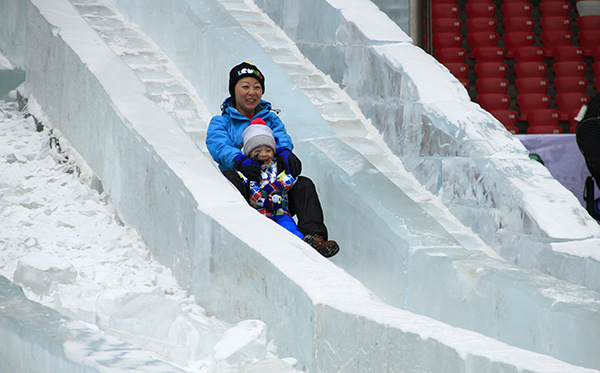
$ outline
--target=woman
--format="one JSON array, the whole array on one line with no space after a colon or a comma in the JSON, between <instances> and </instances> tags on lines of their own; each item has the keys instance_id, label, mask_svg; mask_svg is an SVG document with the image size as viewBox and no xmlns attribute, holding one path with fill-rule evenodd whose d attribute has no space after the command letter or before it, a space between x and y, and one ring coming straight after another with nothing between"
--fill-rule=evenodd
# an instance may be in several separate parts
<instances>
[{"instance_id":1,"label":"woman","mask_svg":"<svg viewBox=\"0 0 600 373\"><path fill-rule=\"evenodd\" d=\"M328 233L324 222L322 208L313 182L308 178L300 175L302 167L300 161L293 152L293 144L282 121L271 109L271 104L261 99L265 89L265 78L257 67L247 62L243 62L231 69L229 79L229 97L223 102L221 115L212 118L207 132L206 145L211 155L229 181L238 188L247 201L249 192L236 171L240 172L249 180L259 181L261 165L242 153L243 139L242 133L250 124L253 119L261 118L272 131L276 142L276 162L298 180L288 192L290 213L298 217L298 228L304 235L304 240L325 257L331 257L340 250L336 242L328 239Z\"/></svg>"}]
</instances>

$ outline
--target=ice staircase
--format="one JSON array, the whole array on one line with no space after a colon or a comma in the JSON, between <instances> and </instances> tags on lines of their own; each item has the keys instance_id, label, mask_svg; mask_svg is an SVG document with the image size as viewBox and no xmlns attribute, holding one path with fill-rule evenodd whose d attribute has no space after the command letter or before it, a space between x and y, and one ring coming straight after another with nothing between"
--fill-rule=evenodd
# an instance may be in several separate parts
<instances>
[{"instance_id":1,"label":"ice staircase","mask_svg":"<svg viewBox=\"0 0 600 373\"><path fill-rule=\"evenodd\" d=\"M230 321L251 316L264 320L282 352L298 359L300 368L310 371L472 371L581 372L600 368L600 360L593 342L600 336L599 299L597 291L506 262L417 181L346 92L314 66L270 19L243 0L146 2L119 0L110 3L92 0L54 1L32 0L26 5L6 7L18 11L27 11L27 92L61 128L94 169L124 216L135 226L159 259L176 273L179 281L210 311ZM220 175L203 149L207 122L225 96L225 89L217 84L232 65L247 57L268 72L267 97L286 98L276 100L309 176L318 184L330 231L345 250L331 262L321 258L288 233L254 215ZM266 230L278 240L276 244L262 242L252 232ZM91 45L96 46L91 53L104 58L103 64L87 58ZM84 24L90 29L79 35Z\"/></svg>"}]
</instances>

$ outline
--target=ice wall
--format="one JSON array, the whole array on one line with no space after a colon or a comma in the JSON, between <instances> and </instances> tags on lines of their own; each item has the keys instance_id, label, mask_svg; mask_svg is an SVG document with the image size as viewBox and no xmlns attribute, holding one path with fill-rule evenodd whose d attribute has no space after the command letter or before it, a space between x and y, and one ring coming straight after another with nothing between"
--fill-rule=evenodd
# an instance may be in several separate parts
<instances>
[{"instance_id":1,"label":"ice wall","mask_svg":"<svg viewBox=\"0 0 600 373\"><path fill-rule=\"evenodd\" d=\"M132 372L174 373L184 372L175 366L154 358L148 353L118 339L104 335L97 330L91 328L85 323L72 320L57 312L27 299L21 288L0 275L0 372L36 372L59 373L77 372L86 373L97 373L109 371Z\"/></svg>"},{"instance_id":2,"label":"ice wall","mask_svg":"<svg viewBox=\"0 0 600 373\"><path fill-rule=\"evenodd\" d=\"M23 2L11 2L8 6L12 8L10 14L20 14L12 19L4 21L10 26L0 29L0 37L13 45L9 49L14 52L11 57L12 63L0 54L0 97L5 96L9 91L13 90L24 81L25 77L23 69L23 58L22 54L25 50L25 48L16 47L23 42L23 36L26 34L21 23L23 22L26 12L24 11L26 8Z\"/></svg>"},{"instance_id":3,"label":"ice wall","mask_svg":"<svg viewBox=\"0 0 600 373\"><path fill-rule=\"evenodd\" d=\"M35 1L29 11L28 28L27 92L40 103L94 169L128 221L137 228L161 261L170 266L195 296L212 311L229 319L257 317L266 322L282 353L297 357L302 365L319 372L341 367L361 369L365 360L373 371L439 371L441 366L452 371L585 371L549 357L522 350L483 336L383 304L355 280L291 235L252 212L175 121L148 99L148 91L122 61L115 56L65 1ZM540 307L550 319L533 326L541 329L551 324L561 332L556 350L570 358L589 359L589 351L571 352L564 347L578 345L560 325L569 324L596 334L593 297L562 303L557 311L550 307L556 297L537 293L534 302L521 302L532 297L531 274L477 253L469 253L419 206L369 164L362 156L335 137L291 81L215 2L168 2L145 5L167 7L169 12L151 12L149 8L137 7L144 14L175 15L176 22L169 18L147 19L152 30L169 34L164 39L177 40L187 22L186 36L199 43L194 50L205 58L192 54L186 65L211 74L199 74L207 102L217 101L214 87L222 86L220 77L242 57L228 52L240 50L271 72L273 97L285 95L296 107L282 105L289 115L299 118L293 134L299 138L298 151L320 187L324 190L327 209L338 222L352 217L354 232L340 230L358 243L347 243L348 252L370 256L375 264L402 263L388 270L399 275L393 287L411 292L400 296L429 309L435 294L440 308L484 310L510 298L509 304L526 303L508 318L513 322L526 314L539 316ZM539 280L558 294L576 291L543 276ZM277 243L266 245L254 232L263 231L274 236ZM575 314L588 320L586 324L569 322ZM574 332L583 343L594 345L578 331ZM467 299L481 296L478 303L466 304ZM586 309L575 304L583 300L591 305ZM438 286L446 281L450 295ZM366 180L375 180L376 190ZM213 57L222 64L213 66Z\"/></svg>"},{"instance_id":4,"label":"ice wall","mask_svg":"<svg viewBox=\"0 0 600 373\"><path fill-rule=\"evenodd\" d=\"M248 57L260 66L268 66L267 100L271 97L295 139L298 153L305 162L305 167L319 186L332 234L343 243L344 253L333 259L390 304L433 317L458 326L476 330L506 342L564 358L573 358L571 347L583 330L588 330L589 324L573 334L569 342L556 340L547 323L554 324L554 317L543 321L539 317L540 312L556 313L547 287L586 298L595 305L597 294L521 270L465 250L438 222L431 223L431 216L388 180L379 179L379 171L371 167L375 143L364 147L365 154L370 154L369 162L329 136L329 129L323 126L322 118L312 116L311 109L301 111L301 115L294 115L305 105L304 97L296 98L296 86L288 86L290 77L281 73L281 67L297 81L318 80L302 60L295 61L291 53L278 53L286 48L285 41L268 32L268 24L248 10L248 6L242 1L227 0L227 9L239 20L244 20L255 39L249 38L227 21L227 14L212 2L176 2L169 5L173 13L160 12L160 6L136 1L114 1L118 7L157 42L183 71L207 101L214 100L214 87L223 87L219 74L193 79L195 72L212 70L212 63L194 54L199 50L211 56L223 49L234 54L229 64L219 67L225 75L230 66ZM308 18L322 14L330 16L309 31L318 35L318 28L331 29L338 17L335 9L322 8L312 3L300 13ZM425 85L422 90L452 95L466 95L460 83L441 86ZM373 5L345 13L360 14L372 24L380 25L383 15ZM503 147L512 146L522 150L522 146L499 125L491 125L487 130L499 136ZM435 63L426 78L427 82L450 80L446 70ZM371 39L358 35L354 23L337 33L357 43ZM385 28L369 29L368 36L381 42L392 40ZM322 97L340 104L325 87L304 84L303 91L319 91ZM336 130L347 144L366 140L363 134ZM407 60L425 58L425 54L404 43ZM257 46L256 40L265 41L263 46L278 63L275 67ZM384 90L400 83L391 76L379 89ZM178 39L174 44L175 35L185 33L190 36L185 40ZM596 354L579 349L586 360ZM502 305L510 298L510 304L525 305L513 308ZM313 144L327 156L322 158L313 149ZM211 20L219 18L217 28L210 28ZM494 312L479 312L483 310L500 309L501 316ZM587 309L592 320L597 311ZM464 101L460 107L471 105L469 101ZM185 25L183 19L195 21ZM525 152L522 159L528 162ZM553 340L551 345L543 341ZM511 159L512 165L519 160ZM205 93L208 86L212 92Z\"/></svg>"},{"instance_id":5,"label":"ice wall","mask_svg":"<svg viewBox=\"0 0 600 373\"><path fill-rule=\"evenodd\" d=\"M19 86L25 79L25 75L24 71L14 67L10 62L0 55L0 97L2 97Z\"/></svg>"},{"instance_id":6,"label":"ice wall","mask_svg":"<svg viewBox=\"0 0 600 373\"><path fill-rule=\"evenodd\" d=\"M409 1L407 0L400 1L390 0L374 0L373 3L375 4L397 24L402 30L409 30L409 24L410 20L409 11Z\"/></svg>"},{"instance_id":7,"label":"ice wall","mask_svg":"<svg viewBox=\"0 0 600 373\"><path fill-rule=\"evenodd\" d=\"M454 370L464 370L472 365L478 370L498 369L505 364L533 371L545 371L537 360L565 370L585 371L548 357L523 351L527 358L515 358L520 350L474 333L462 331L439 322L384 305L359 283L299 240L249 209L235 190L227 184L212 164L194 145L175 121L148 99L144 88L133 74L81 20L67 1L32 1L28 19L28 49L26 93L37 101L61 128L99 176L125 218L137 227L160 259L170 265L190 291L220 315L233 319L252 314L266 321L283 354L297 357L301 365L315 371L331 371L334 365L359 367L367 354L372 370L409 371L416 368L432 371L439 370L439 361ZM495 346L492 350L511 350L516 354L500 357L469 347L473 344ZM267 244L256 236L257 231L268 231L275 243ZM346 338L346 332L364 329L359 338ZM469 342L448 337L462 334ZM330 359L313 359L313 356L330 356ZM319 150L314 148L315 156L322 157ZM438 358L431 359L432 349Z\"/></svg>"},{"instance_id":8,"label":"ice wall","mask_svg":"<svg viewBox=\"0 0 600 373\"><path fill-rule=\"evenodd\" d=\"M429 55L411 45L411 39L385 15L368 2L355 1L311 0L305 7L297 7L293 1L257 0L257 4L293 39L300 49L319 69L328 74L356 100L364 113L379 130L389 146L401 159L406 168L430 191L439 197L454 214L507 260L596 290L600 289L598 273L600 227L581 206L573 195L563 187L538 163L530 161L522 144L503 129L500 123L470 100L466 91L449 72L439 73L439 64ZM329 25L315 30L315 23Z\"/></svg>"}]
</instances>

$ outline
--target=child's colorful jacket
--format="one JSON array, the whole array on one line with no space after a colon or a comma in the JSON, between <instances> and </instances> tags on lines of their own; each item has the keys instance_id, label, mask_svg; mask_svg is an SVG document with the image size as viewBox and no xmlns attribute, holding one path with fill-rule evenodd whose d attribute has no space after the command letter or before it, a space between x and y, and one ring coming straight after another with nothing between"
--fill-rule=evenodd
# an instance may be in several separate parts
<instances>
[{"instance_id":1,"label":"child's colorful jacket","mask_svg":"<svg viewBox=\"0 0 600 373\"><path fill-rule=\"evenodd\" d=\"M273 219L276 216L284 214L290 216L288 205L287 191L294 185L297 179L288 174L284 171L278 174L277 163L275 159L272 159L261 167L261 182L249 181L241 172L237 171L245 185L249 183L250 194L249 203L262 214Z\"/></svg>"}]
</instances>

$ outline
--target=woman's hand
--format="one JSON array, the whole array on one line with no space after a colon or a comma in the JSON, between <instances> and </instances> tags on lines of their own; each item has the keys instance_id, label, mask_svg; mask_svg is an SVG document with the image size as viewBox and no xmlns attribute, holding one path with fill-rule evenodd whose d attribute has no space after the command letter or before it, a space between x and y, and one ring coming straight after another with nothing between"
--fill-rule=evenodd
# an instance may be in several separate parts
<instances>
[{"instance_id":1,"label":"woman's hand","mask_svg":"<svg viewBox=\"0 0 600 373\"><path fill-rule=\"evenodd\" d=\"M280 165L284 167L286 171L294 177L297 177L301 172L302 168L301 161L297 157L292 151L286 148L279 148L276 154L278 166Z\"/></svg>"}]
</instances>

